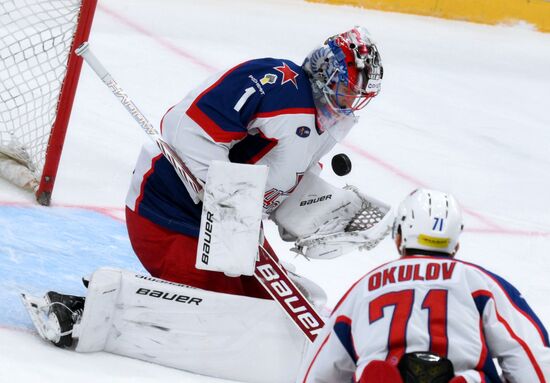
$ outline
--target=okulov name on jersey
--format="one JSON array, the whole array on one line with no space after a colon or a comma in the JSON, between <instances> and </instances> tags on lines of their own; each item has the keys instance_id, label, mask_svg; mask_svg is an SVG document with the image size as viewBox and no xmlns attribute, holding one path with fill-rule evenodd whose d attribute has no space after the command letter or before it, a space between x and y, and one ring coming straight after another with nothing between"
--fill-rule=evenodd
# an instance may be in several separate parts
<instances>
[{"instance_id":1,"label":"okulov name on jersey","mask_svg":"<svg viewBox=\"0 0 550 383\"><path fill-rule=\"evenodd\" d=\"M390 284L394 284L402 282L415 281L425 281L448 280L452 278L456 262L427 262L429 263L405 264L397 266L392 266L376 272L369 276L368 281L368 290L372 291Z\"/></svg>"}]
</instances>

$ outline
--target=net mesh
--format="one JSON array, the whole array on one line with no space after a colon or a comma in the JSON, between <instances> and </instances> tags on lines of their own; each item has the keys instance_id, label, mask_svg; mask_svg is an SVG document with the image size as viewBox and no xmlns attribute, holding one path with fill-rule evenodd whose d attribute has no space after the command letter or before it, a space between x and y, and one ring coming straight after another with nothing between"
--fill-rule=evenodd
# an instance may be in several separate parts
<instances>
[{"instance_id":1,"label":"net mesh","mask_svg":"<svg viewBox=\"0 0 550 383\"><path fill-rule=\"evenodd\" d=\"M371 228L381 221L384 216L385 216L385 212L381 211L379 207L375 206L371 203L367 202L363 202L363 209L356 214L349 223L345 230L346 232L367 230Z\"/></svg>"},{"instance_id":2,"label":"net mesh","mask_svg":"<svg viewBox=\"0 0 550 383\"><path fill-rule=\"evenodd\" d=\"M369 203L367 203L363 210L358 213L349 223L345 230L346 232L361 231L370 229L380 222L384 217L386 213L385 213L377 207ZM378 236L365 241L359 248L361 250L370 250L377 246L384 237L389 233L390 229L388 228L385 232Z\"/></svg>"},{"instance_id":3,"label":"net mesh","mask_svg":"<svg viewBox=\"0 0 550 383\"><path fill-rule=\"evenodd\" d=\"M81 2L80 0L0 0L0 153L25 166L37 183L40 178L44 164L49 135L55 120L59 95L66 72L69 52L76 28Z\"/></svg>"}]
</instances>

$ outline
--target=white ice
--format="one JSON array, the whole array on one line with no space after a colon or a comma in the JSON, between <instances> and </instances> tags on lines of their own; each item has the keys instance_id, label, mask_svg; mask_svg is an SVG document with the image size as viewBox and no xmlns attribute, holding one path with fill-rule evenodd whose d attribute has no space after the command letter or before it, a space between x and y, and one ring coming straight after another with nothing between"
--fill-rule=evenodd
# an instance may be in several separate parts
<instances>
[{"instance_id":1,"label":"white ice","mask_svg":"<svg viewBox=\"0 0 550 383\"><path fill-rule=\"evenodd\" d=\"M359 24L367 27L379 44L385 71L382 93L362 112L361 122L334 152L347 152L353 163L353 171L343 178L335 176L327 166L323 176L339 185L352 184L394 205L415 187L425 186L453 193L464 207L466 228L458 257L483 265L516 285L546 326L550 325L550 260L550 205L548 201L550 157L550 36L522 26L490 26L431 18L308 3L297 0L232 1L214 0L189 1L179 0L101 0L98 8L90 41L95 52L152 122L158 124L164 112L209 74L251 58L270 56L302 61L305 54L326 37ZM138 150L147 137L92 72L84 67L59 172L51 210L39 210L41 215L56 214L74 206L121 216L125 194ZM24 324L0 323L0 381L5 382L213 382L220 381L105 353L79 354L49 346ZM374 266L397 256L389 238L371 252L358 252L330 261L309 261L291 256L287 244L279 240L274 227L268 226L268 235L281 258L295 264L299 272L321 284L329 294L329 305L333 305L348 287ZM0 263L25 258L31 241L35 262L29 262L30 274L48 274L47 258L40 259L41 251L52 256L60 245L55 234L67 231L62 219L52 219L54 227L47 230L14 230L14 210L0 208L1 232L5 240L0 251ZM33 206L33 197L0 180L0 205L22 207ZM98 246L97 256L105 256L106 246ZM81 275L68 275L76 281ZM88 243L97 239L81 238ZM3 284L2 289L16 288Z\"/></svg>"}]
</instances>

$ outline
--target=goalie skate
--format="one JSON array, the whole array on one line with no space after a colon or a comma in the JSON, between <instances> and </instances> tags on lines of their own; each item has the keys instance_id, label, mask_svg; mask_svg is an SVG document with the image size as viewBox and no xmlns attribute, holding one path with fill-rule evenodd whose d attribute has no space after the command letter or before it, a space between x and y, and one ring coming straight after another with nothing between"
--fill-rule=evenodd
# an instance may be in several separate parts
<instances>
[{"instance_id":1,"label":"goalie skate","mask_svg":"<svg viewBox=\"0 0 550 383\"><path fill-rule=\"evenodd\" d=\"M79 318L82 312L84 305L84 298L73 296L59 294L55 292L49 292L43 297L37 297L22 293L21 296L22 301L40 337L47 341L51 342L58 347L71 347L73 340L71 335L75 323Z\"/></svg>"}]
</instances>

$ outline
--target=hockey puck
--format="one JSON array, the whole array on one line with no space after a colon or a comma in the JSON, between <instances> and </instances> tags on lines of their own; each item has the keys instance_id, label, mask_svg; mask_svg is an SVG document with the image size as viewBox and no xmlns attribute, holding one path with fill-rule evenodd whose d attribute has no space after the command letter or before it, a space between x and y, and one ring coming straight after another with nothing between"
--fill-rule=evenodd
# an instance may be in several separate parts
<instances>
[{"instance_id":1,"label":"hockey puck","mask_svg":"<svg viewBox=\"0 0 550 383\"><path fill-rule=\"evenodd\" d=\"M351 161L347 155L342 153L336 155L332 158L331 165L333 170L336 175L341 176L347 175L351 171L352 167Z\"/></svg>"}]
</instances>

